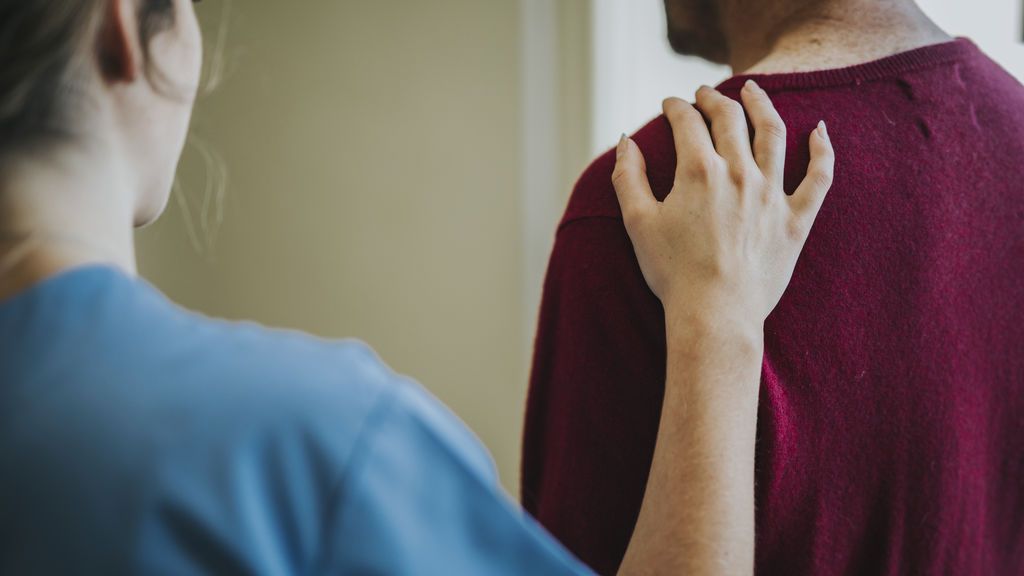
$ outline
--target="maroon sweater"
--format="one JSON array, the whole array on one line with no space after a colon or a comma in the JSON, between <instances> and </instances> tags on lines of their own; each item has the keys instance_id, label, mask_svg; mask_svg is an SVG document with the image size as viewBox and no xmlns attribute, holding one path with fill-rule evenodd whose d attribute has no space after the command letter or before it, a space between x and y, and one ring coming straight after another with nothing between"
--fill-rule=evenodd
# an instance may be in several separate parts
<instances>
[{"instance_id":1,"label":"maroon sweater","mask_svg":"<svg viewBox=\"0 0 1024 576\"><path fill-rule=\"evenodd\" d=\"M771 575L874 574L1024 574L1024 87L963 38L845 69L754 77L770 93L789 130L785 185L792 191L807 170L809 134L819 119L826 119L838 158L834 186L816 222L786 295L766 323L756 459L756 571ZM661 305L646 286L625 231L611 183L614 155L608 152L587 169L579 181L559 229L545 287L526 421L522 487L523 503L551 532L600 573L612 574L619 566L640 509L658 428L665 376L664 320ZM654 191L663 198L673 181L675 155L669 124L659 117L634 135L645 155ZM736 100L745 76L726 80L719 89Z\"/></svg>"}]
</instances>

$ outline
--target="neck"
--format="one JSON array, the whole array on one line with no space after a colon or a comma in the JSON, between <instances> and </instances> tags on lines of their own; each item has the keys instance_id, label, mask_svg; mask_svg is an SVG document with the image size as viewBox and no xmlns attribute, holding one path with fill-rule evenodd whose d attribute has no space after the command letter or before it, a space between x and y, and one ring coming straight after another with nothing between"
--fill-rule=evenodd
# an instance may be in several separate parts
<instances>
[{"instance_id":1,"label":"neck","mask_svg":"<svg viewBox=\"0 0 1024 576\"><path fill-rule=\"evenodd\" d=\"M136 273L133 233L135 195L126 173L117 163L118 154L108 146L97 146L90 148L69 146L51 154L11 159L0 167L0 301L50 277L80 266L102 264L117 267L132 275Z\"/></svg>"},{"instance_id":2,"label":"neck","mask_svg":"<svg viewBox=\"0 0 1024 576\"><path fill-rule=\"evenodd\" d=\"M950 37L941 30L921 11L913 0L823 0L802 3L782 2L758 11L742 10L736 6L722 13L735 15L722 23L730 49L729 64L735 73L771 73L800 72L856 65L927 45L949 41Z\"/></svg>"}]
</instances>

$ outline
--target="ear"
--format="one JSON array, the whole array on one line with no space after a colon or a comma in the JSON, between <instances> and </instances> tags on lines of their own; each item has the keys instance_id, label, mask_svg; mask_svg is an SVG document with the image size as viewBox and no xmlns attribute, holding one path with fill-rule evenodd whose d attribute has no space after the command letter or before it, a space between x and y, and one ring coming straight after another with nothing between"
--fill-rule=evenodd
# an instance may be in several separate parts
<instances>
[{"instance_id":1,"label":"ear","mask_svg":"<svg viewBox=\"0 0 1024 576\"><path fill-rule=\"evenodd\" d=\"M139 66L144 56L139 34L137 13L135 0L108 0L101 16L98 38L98 54L101 73L108 82L133 82L141 72Z\"/></svg>"}]
</instances>

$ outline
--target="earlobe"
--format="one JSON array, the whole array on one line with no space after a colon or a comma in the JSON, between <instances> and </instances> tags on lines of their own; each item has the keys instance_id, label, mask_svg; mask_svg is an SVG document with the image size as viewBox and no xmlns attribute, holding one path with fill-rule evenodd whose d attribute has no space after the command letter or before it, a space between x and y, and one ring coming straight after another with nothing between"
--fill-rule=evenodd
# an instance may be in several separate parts
<instances>
[{"instance_id":1,"label":"earlobe","mask_svg":"<svg viewBox=\"0 0 1024 576\"><path fill-rule=\"evenodd\" d=\"M139 74L139 64L142 59L142 49L139 37L138 23L134 0L109 0L100 16L101 19L97 41L97 46L100 70L106 80L110 82L133 82Z\"/></svg>"}]
</instances>

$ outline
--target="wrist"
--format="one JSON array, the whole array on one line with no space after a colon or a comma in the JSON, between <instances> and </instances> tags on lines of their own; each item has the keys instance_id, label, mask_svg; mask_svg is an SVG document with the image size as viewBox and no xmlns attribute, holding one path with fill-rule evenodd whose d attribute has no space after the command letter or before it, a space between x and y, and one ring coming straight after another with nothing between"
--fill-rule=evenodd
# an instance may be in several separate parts
<instances>
[{"instance_id":1,"label":"wrist","mask_svg":"<svg viewBox=\"0 0 1024 576\"><path fill-rule=\"evenodd\" d=\"M752 353L760 354L763 344L764 322L760 317L734 306L724 306L705 300L696 305L690 303L683 305L665 304L666 334L669 345L675 344L689 346L697 342L709 341L720 345L727 344L731 348L749 348Z\"/></svg>"},{"instance_id":2,"label":"wrist","mask_svg":"<svg viewBox=\"0 0 1024 576\"><path fill-rule=\"evenodd\" d=\"M669 353L679 358L707 357L710 353L725 354L735 362L756 364L759 369L764 352L764 322L758 317L732 307L709 305L696 308L688 306L665 306L666 338Z\"/></svg>"}]
</instances>

